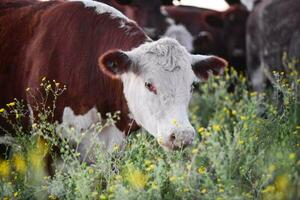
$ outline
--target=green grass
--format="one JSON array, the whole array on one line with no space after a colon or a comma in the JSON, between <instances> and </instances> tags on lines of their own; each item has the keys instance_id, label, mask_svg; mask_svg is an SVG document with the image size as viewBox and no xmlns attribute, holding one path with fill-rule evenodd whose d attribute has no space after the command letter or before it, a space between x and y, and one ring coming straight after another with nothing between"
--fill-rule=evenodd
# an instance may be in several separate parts
<instances>
[{"instance_id":1,"label":"green grass","mask_svg":"<svg viewBox=\"0 0 300 200\"><path fill-rule=\"evenodd\" d=\"M9 159L0 161L0 198L5 199L163 199L210 199L214 200L253 199L265 199L269 200L284 199L300 199L300 183L299 170L300 122L299 89L300 79L295 71L287 76L276 73L272 91L257 93L248 91L245 78L237 75L235 72L227 73L222 77L211 79L206 83L202 83L196 87L190 108L190 118L193 125L198 131L195 144L187 149L170 152L163 151L156 140L144 131L139 131L130 135L123 151L116 147L113 153L103 153L99 148L95 148L96 162L91 165L80 163L78 159L79 155L67 142L59 137L56 129L57 123L50 123L47 119L51 118L51 114L55 108L55 100L50 108L40 106L47 101L47 95L54 94L58 97L64 89L58 89L59 85L49 81L43 81L43 87L46 91L44 101L34 108L41 111L28 132L23 128L20 122L26 114L21 102L9 105L5 109L0 110L2 117L14 116L12 122L17 133L17 141L13 146L13 153ZM55 175L49 178L45 171L45 156L50 153L56 158L53 148L59 146L61 159L55 159L56 168ZM235 86L234 92L228 92L228 88L233 82ZM102 129L104 124L95 124L96 129ZM106 123L113 123L117 118L113 115L111 120ZM280 98L279 92L284 95Z\"/></svg>"}]
</instances>

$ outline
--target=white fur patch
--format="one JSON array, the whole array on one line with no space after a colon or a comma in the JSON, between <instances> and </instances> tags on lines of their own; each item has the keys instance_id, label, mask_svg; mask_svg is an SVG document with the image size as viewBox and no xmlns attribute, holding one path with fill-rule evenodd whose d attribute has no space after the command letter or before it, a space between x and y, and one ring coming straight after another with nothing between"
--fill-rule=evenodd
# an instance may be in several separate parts
<instances>
[{"instance_id":1,"label":"white fur patch","mask_svg":"<svg viewBox=\"0 0 300 200\"><path fill-rule=\"evenodd\" d=\"M99 14L109 13L112 17L113 18L119 18L129 20L127 17L118 10L106 4L99 2L98 2L91 0L68 0L71 1L77 1L82 2L85 6L86 8L91 7L95 8L95 11Z\"/></svg>"},{"instance_id":2,"label":"white fur patch","mask_svg":"<svg viewBox=\"0 0 300 200\"><path fill-rule=\"evenodd\" d=\"M254 3L258 0L241 0L242 4L246 6L247 10L252 11L254 6Z\"/></svg>"},{"instance_id":3,"label":"white fur patch","mask_svg":"<svg viewBox=\"0 0 300 200\"><path fill-rule=\"evenodd\" d=\"M176 25L175 24L170 26L169 26L167 30L163 36L164 37L168 37L176 39L181 45L183 45L190 53L193 49L193 37L189 31L187 30L185 26L181 25L182 24Z\"/></svg>"},{"instance_id":4,"label":"white fur patch","mask_svg":"<svg viewBox=\"0 0 300 200\"><path fill-rule=\"evenodd\" d=\"M65 107L63 115L63 122L59 125L58 130L62 135L61 137L69 140L70 143L77 145L77 150L81 155L81 159L90 162L96 157L93 153L93 148L101 147L101 150L105 150L111 152L116 145L121 146L125 138L125 134L117 129L114 125L107 126L102 129L101 132L97 132L96 128L93 126L97 123L101 122L101 116L97 112L96 108L93 108L83 115L75 115L73 111L70 107Z\"/></svg>"}]
</instances>

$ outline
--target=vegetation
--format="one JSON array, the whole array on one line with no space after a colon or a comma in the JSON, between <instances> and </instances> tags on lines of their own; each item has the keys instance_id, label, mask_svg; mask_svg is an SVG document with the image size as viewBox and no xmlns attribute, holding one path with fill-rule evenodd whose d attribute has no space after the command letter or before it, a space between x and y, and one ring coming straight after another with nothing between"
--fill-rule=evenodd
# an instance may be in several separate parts
<instances>
[{"instance_id":1,"label":"vegetation","mask_svg":"<svg viewBox=\"0 0 300 200\"><path fill-rule=\"evenodd\" d=\"M192 123L198 132L195 144L189 148L172 152L164 152L156 140L144 131L139 131L130 135L123 149L117 145L112 153L106 153L96 146L92 150L96 156L92 165L80 161L80 155L76 150L78 146L78 140L71 144L63 137L57 123L50 120L55 108L56 97L51 99L51 106L44 106L49 100L48 96L52 94L57 97L67 88L61 88L58 83L43 79L41 86L45 92L41 92L42 102L33 107L33 111L39 111L38 117L31 119L31 125L28 131L23 127L21 121L28 115L22 102L16 100L0 110L0 115L10 121L17 136L12 143L12 153L8 159L0 161L0 198L5 199L119 199L215 199L264 199L269 200L300 199L299 155L300 134L299 76L295 71L287 75L280 73L274 72L273 90L259 93L249 91L244 77L237 75L234 71L228 72L222 77L212 78L206 83L202 83L197 86L191 105L190 116ZM86 133L95 130L99 131L104 127L118 120L116 114L110 114L109 120L102 124L94 124ZM53 157L56 168L54 175L50 177L45 171L46 163L49 153ZM227 90L234 84L234 92ZM58 146L60 157L55 153ZM7 132L8 139L11 134ZM33 92L31 88L27 92ZM71 127L69 131L74 132Z\"/></svg>"}]
</instances>

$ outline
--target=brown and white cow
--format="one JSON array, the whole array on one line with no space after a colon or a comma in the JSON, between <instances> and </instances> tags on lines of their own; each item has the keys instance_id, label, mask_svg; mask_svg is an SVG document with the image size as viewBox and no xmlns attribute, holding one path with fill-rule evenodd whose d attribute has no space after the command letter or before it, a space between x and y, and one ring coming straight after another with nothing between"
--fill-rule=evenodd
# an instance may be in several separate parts
<instances>
[{"instance_id":1,"label":"brown and white cow","mask_svg":"<svg viewBox=\"0 0 300 200\"><path fill-rule=\"evenodd\" d=\"M103 118L107 112L121 111L120 118L115 127L106 130L106 141L117 137L116 141L121 141L127 134L141 126L161 142L162 146L168 149L180 148L192 144L195 132L188 119L188 106L191 96L191 84L200 79L207 79L210 74L218 75L227 64L225 60L215 56L191 55L186 49L173 39L166 38L153 41L132 21L115 9L105 4L93 1L80 0L82 1L59 1L39 2L33 1L32 5L27 5L23 7L0 9L0 42L0 86L1 90L0 107L13 100L13 98L24 99L29 105L33 103L33 99L24 90L29 87L38 88L42 77L55 80L67 86L67 91L59 98L55 112L55 120L63 122L74 123L78 130L88 128L95 119L95 113L99 112ZM176 124L171 122L176 120Z\"/></svg>"}]
</instances>

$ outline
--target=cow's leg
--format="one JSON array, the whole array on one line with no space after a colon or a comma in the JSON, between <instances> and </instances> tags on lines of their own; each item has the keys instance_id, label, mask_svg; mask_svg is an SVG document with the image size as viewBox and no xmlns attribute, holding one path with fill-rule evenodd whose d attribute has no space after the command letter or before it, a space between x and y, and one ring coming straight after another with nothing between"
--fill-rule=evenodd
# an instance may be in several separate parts
<instances>
[{"instance_id":1,"label":"cow's leg","mask_svg":"<svg viewBox=\"0 0 300 200\"><path fill-rule=\"evenodd\" d=\"M95 153L98 147L101 151L112 152L116 148L122 148L125 137L125 134L118 129L114 125L110 125L103 127L98 133L98 128L92 126L98 123L102 123L101 117L97 115L97 111L94 107L84 115L75 115L71 108L65 107L63 115L63 122L58 128L61 133L61 137L68 139L70 143L74 143L80 155L82 161L92 162L95 158Z\"/></svg>"},{"instance_id":2,"label":"cow's leg","mask_svg":"<svg viewBox=\"0 0 300 200\"><path fill-rule=\"evenodd\" d=\"M95 132L87 134L79 143L78 148L78 152L80 153L81 161L85 161L89 163L91 163L95 161L97 155L95 155L99 150L110 153L117 149L122 149L124 145L125 138L125 134L113 125L109 125L111 126L104 127L100 133Z\"/></svg>"}]
</instances>

